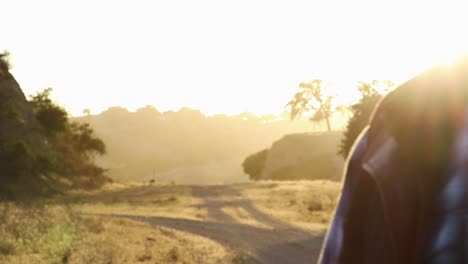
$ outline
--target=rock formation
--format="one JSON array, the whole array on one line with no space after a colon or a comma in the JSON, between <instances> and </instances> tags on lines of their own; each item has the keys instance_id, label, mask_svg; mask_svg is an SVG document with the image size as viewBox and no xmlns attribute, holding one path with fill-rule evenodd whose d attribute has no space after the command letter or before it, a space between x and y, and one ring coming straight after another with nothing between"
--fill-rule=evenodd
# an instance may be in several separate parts
<instances>
[{"instance_id":1,"label":"rock formation","mask_svg":"<svg viewBox=\"0 0 468 264\"><path fill-rule=\"evenodd\" d=\"M11 190L8 186L13 185L20 180L30 187L39 180L39 172L41 168L45 166L45 158L48 152L48 147L47 140L38 121L36 119L31 106L14 77L9 73L7 63L0 57L0 198Z\"/></svg>"}]
</instances>

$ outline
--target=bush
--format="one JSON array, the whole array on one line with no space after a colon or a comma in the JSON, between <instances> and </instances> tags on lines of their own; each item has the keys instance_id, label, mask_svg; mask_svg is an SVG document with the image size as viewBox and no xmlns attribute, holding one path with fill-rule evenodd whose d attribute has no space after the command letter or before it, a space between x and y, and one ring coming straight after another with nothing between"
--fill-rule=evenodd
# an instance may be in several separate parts
<instances>
[{"instance_id":1,"label":"bush","mask_svg":"<svg viewBox=\"0 0 468 264\"><path fill-rule=\"evenodd\" d=\"M0 204L0 232L1 236L0 249L0 263L8 263L9 256L16 255L30 256L30 261L37 263L58 263L61 258L66 254L71 247L73 242L83 230L80 217L69 207L52 206L41 204L19 204Z\"/></svg>"},{"instance_id":2,"label":"bush","mask_svg":"<svg viewBox=\"0 0 468 264\"><path fill-rule=\"evenodd\" d=\"M10 53L7 51L2 52L4 53L0 53L0 76L5 75L7 74L9 70L11 65L10 64L9 59Z\"/></svg>"},{"instance_id":3,"label":"bush","mask_svg":"<svg viewBox=\"0 0 468 264\"><path fill-rule=\"evenodd\" d=\"M32 173L36 173L37 167L37 159L36 154L32 152L30 146L26 142L22 141L18 141L13 143L4 143L0 145L0 166L2 170L0 177L2 184L9 184L15 182L19 177L27 175Z\"/></svg>"},{"instance_id":4,"label":"bush","mask_svg":"<svg viewBox=\"0 0 468 264\"><path fill-rule=\"evenodd\" d=\"M93 131L88 124L80 124L71 122L66 111L50 99L50 88L31 96L29 102L25 99L20 87L9 72L10 65L8 52L0 53L0 79L1 83L0 108L0 198L9 199L26 195L43 193L52 191L51 185L63 181L63 175L72 178L76 176L101 176L96 178L100 180L105 178L103 174L105 170L95 165L94 160L95 156L105 154L106 148L102 140L95 136Z\"/></svg>"},{"instance_id":5,"label":"bush","mask_svg":"<svg viewBox=\"0 0 468 264\"><path fill-rule=\"evenodd\" d=\"M103 141L94 135L93 129L86 123L82 124L70 121L67 112L61 107L55 104L50 98L50 94L52 90L49 88L30 97L30 101L35 115L40 124L46 133L51 149L50 163L52 164L52 171L69 177L86 175L93 176L102 176L105 170L99 167L94 164L94 157L97 155L102 155L106 153L106 147Z\"/></svg>"},{"instance_id":6,"label":"bush","mask_svg":"<svg viewBox=\"0 0 468 264\"><path fill-rule=\"evenodd\" d=\"M31 97L30 103L32 107L32 113L39 123L40 128L36 131L25 130L15 138L6 138L0 141L0 196L7 199L40 194L49 194L56 193L61 187L54 183L58 183L61 177L77 180L78 175L82 184L78 187L97 187L108 181L103 175L105 170L95 165L94 160L95 156L105 154L106 147L102 140L95 136L94 132L88 124L82 124L71 122L66 111L54 103L49 97L51 89L47 89ZM14 133L14 127L22 125L27 121L23 119L12 102L8 101L3 105L2 118L5 122L13 121L3 129L8 133ZM44 132L42 137L37 141L30 139L42 130ZM36 147L37 142L44 143L42 147ZM27 122L36 121L31 118ZM82 181L85 176L87 180Z\"/></svg>"},{"instance_id":7,"label":"bush","mask_svg":"<svg viewBox=\"0 0 468 264\"><path fill-rule=\"evenodd\" d=\"M266 149L249 156L249 157L246 158L242 165L245 173L248 174L251 180L259 180L261 177L269 151L270 150Z\"/></svg>"}]
</instances>

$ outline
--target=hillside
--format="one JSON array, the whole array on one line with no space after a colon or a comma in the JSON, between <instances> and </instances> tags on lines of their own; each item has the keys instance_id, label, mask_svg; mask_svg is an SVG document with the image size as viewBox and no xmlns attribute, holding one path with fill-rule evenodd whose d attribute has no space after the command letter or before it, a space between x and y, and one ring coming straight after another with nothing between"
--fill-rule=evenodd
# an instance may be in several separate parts
<instances>
[{"instance_id":1,"label":"hillside","mask_svg":"<svg viewBox=\"0 0 468 264\"><path fill-rule=\"evenodd\" d=\"M252 154L245 159L242 165L245 173L247 173L251 179L260 180L314 180L318 179L337 180L341 179L344 163L343 158L337 154L339 145L342 139L342 132L323 132L319 133L301 133L289 134L274 142L271 147Z\"/></svg>"},{"instance_id":2,"label":"hillside","mask_svg":"<svg viewBox=\"0 0 468 264\"><path fill-rule=\"evenodd\" d=\"M45 138L37 120L36 119L33 113L32 108L14 77L8 72L0 70L0 142L7 144L22 141L28 144L33 151L44 150L45 146L44 142Z\"/></svg>"},{"instance_id":3,"label":"hillside","mask_svg":"<svg viewBox=\"0 0 468 264\"><path fill-rule=\"evenodd\" d=\"M0 54L0 199L15 199L60 193L70 188L87 188L98 187L110 180L103 175L104 170L94 164L94 157L105 154L106 150L104 143L98 138L94 136L93 130L85 123L71 122L66 111L49 98L51 89L46 89L33 95L27 100L20 86L9 70L8 53Z\"/></svg>"},{"instance_id":4,"label":"hillside","mask_svg":"<svg viewBox=\"0 0 468 264\"><path fill-rule=\"evenodd\" d=\"M38 188L34 188L40 179L37 173L41 168L42 162L45 158L48 152L47 140L43 130L35 116L32 107L28 102L24 94L16 80L9 72L6 63L0 55L0 199L12 196L20 182L28 182L23 188L30 187L29 193L38 191Z\"/></svg>"},{"instance_id":5,"label":"hillside","mask_svg":"<svg viewBox=\"0 0 468 264\"><path fill-rule=\"evenodd\" d=\"M333 132L329 133L305 133L288 135L277 141L273 144L268 154L263 172L262 179L286 179L290 180L295 179L328 179L337 180L341 178L344 162L342 158L337 155L338 146L342 136L342 132Z\"/></svg>"},{"instance_id":6,"label":"hillside","mask_svg":"<svg viewBox=\"0 0 468 264\"><path fill-rule=\"evenodd\" d=\"M266 147L283 135L292 133L310 131L313 127L308 120L290 121L287 115L282 117L272 116L257 117L248 113L235 116L218 115L212 116L206 116L196 110L184 108L176 112L171 111L162 113L149 106L132 112L120 107L113 107L97 115L92 115L76 118L77 121L90 123L99 137L103 139L108 149L108 155L98 160L102 166L109 169L108 175L118 180L149 180L154 178L166 181L174 181L180 183L226 183L244 181L248 179L244 174L240 165L245 157L257 149Z\"/></svg>"}]
</instances>

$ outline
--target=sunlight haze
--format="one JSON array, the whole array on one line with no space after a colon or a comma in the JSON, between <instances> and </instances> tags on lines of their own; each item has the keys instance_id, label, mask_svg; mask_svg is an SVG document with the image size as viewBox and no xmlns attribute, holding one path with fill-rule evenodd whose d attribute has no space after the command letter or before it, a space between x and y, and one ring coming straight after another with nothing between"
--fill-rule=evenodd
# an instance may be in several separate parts
<instances>
[{"instance_id":1,"label":"sunlight haze","mask_svg":"<svg viewBox=\"0 0 468 264\"><path fill-rule=\"evenodd\" d=\"M42 1L2 1L0 51L7 48L11 53L12 71L26 93L31 94L48 87L54 87L52 97L74 115L81 115L83 109L88 108L96 114L111 106L120 105L131 110L153 104L159 111L176 110L184 106L200 110L206 114L226 113L233 114L248 111L257 114L280 113L301 81L314 78L326 79L335 83L334 89L343 95L342 101L352 97L353 82L357 80L386 79L402 82L434 63L452 58L464 51L468 43L464 28L468 23L463 5L442 1L440 5L423 2L394 1L388 2L360 1Z\"/></svg>"},{"instance_id":2,"label":"sunlight haze","mask_svg":"<svg viewBox=\"0 0 468 264\"><path fill-rule=\"evenodd\" d=\"M452 259L468 264L462 222L468 214L467 194L460 191L467 186L468 90L468 19L466 3L449 1L277 0L2 0L0 6L0 232L0 263L124 264L129 263L244 264L414 263Z\"/></svg>"}]
</instances>

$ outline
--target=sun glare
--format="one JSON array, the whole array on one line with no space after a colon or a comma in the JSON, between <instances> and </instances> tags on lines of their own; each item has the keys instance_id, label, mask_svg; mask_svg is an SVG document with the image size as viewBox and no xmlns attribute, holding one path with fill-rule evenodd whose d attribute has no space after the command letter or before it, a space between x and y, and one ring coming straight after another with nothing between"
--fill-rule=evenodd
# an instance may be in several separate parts
<instances>
[{"instance_id":1,"label":"sun glare","mask_svg":"<svg viewBox=\"0 0 468 264\"><path fill-rule=\"evenodd\" d=\"M150 104L161 110L177 110L184 106L199 109L207 114L252 112L258 115L281 112L298 83L313 77L332 82L331 88L343 104L356 100L356 81L361 80L391 80L398 85L437 62L447 63L464 52L468 46L467 38L462 33L467 23L462 5L450 3L439 4L398 1L385 5L354 1L337 10L335 5L327 2L285 5L268 2L249 4L241 2L227 6L219 4L186 4L194 9L181 10L174 4L167 2L151 5L115 4L111 13L107 12L110 3L94 5L90 2L76 7L80 12L64 5L61 12L51 12L52 1L37 6L37 11L27 13L28 20L5 13L2 17L9 26L3 34L0 49L9 49L12 55L13 72L27 94L32 94L47 87L54 87L53 97L75 115L81 115L84 108L90 108L95 114L115 104L134 109ZM23 10L21 5L11 1L4 10ZM93 10L83 22L80 14ZM312 16L310 10L324 10ZM27 21L36 21L33 29ZM123 14L130 19L122 21ZM101 14L108 14L104 20Z\"/></svg>"}]
</instances>

